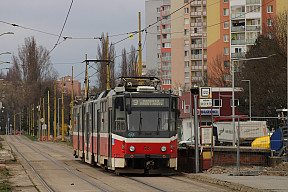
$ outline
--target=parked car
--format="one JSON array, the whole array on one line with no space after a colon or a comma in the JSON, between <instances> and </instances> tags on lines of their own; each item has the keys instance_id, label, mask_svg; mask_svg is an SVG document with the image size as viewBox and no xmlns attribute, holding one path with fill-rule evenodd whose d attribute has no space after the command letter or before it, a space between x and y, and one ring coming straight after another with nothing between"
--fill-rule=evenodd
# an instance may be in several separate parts
<instances>
[{"instance_id":1,"label":"parked car","mask_svg":"<svg viewBox=\"0 0 288 192\"><path fill-rule=\"evenodd\" d=\"M190 137L189 139L185 140L179 142L179 146L181 147L185 147L190 145L194 145L195 144L195 140L194 136Z\"/></svg>"}]
</instances>

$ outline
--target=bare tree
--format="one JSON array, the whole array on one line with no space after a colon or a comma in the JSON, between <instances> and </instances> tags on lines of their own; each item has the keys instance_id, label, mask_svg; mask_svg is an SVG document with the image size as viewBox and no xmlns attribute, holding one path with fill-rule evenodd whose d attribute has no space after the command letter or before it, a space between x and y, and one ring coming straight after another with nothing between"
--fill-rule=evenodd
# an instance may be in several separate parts
<instances>
[{"instance_id":1,"label":"bare tree","mask_svg":"<svg viewBox=\"0 0 288 192\"><path fill-rule=\"evenodd\" d=\"M230 74L229 65L229 60L225 60L224 58L226 58L220 54L218 54L213 60L210 66L209 67L209 72L207 75L207 82L209 86L211 86L226 87L230 85L230 83L231 82L227 81L227 76L228 78ZM228 66L225 65L224 62L228 62Z\"/></svg>"},{"instance_id":2,"label":"bare tree","mask_svg":"<svg viewBox=\"0 0 288 192\"><path fill-rule=\"evenodd\" d=\"M128 58L128 63L129 75L132 76L139 76L138 55L138 50L136 50L136 48L132 45L131 44L130 52Z\"/></svg>"},{"instance_id":3,"label":"bare tree","mask_svg":"<svg viewBox=\"0 0 288 192\"><path fill-rule=\"evenodd\" d=\"M110 87L115 87L116 82L115 73L115 66L114 59L116 54L114 46L112 43L109 46L109 56L107 59L107 40L108 32L106 36L102 32L100 45L97 46L97 59L102 60L111 60L110 64L109 65L109 73L110 79L109 77ZM100 91L106 90L107 86L107 62L102 62L97 64L98 76L98 86Z\"/></svg>"}]
</instances>

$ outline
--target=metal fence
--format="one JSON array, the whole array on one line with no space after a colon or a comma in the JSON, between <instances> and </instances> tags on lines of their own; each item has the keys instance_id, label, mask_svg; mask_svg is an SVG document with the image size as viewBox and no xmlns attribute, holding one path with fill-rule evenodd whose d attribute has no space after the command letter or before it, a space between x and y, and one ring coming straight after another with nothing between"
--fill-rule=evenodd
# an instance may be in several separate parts
<instances>
[{"instance_id":1,"label":"metal fence","mask_svg":"<svg viewBox=\"0 0 288 192\"><path fill-rule=\"evenodd\" d=\"M288 174L287 170L274 170L270 168L275 166L284 160L283 156L286 152L285 138L283 139L283 134L287 133L287 127L283 126L286 122L277 117L251 117L253 118L236 116L234 122L230 115L229 117L214 117L213 120L211 135L212 145L201 145L200 153L200 162L202 169L206 169L210 167L216 167L223 171L224 169L234 175L245 175L250 174L254 175L260 172L281 172L285 174ZM282 136L275 137L270 141L271 134L281 130ZM202 131L200 126L200 145L205 137L206 136L201 134L211 133ZM209 160L209 152L211 157Z\"/></svg>"}]
</instances>

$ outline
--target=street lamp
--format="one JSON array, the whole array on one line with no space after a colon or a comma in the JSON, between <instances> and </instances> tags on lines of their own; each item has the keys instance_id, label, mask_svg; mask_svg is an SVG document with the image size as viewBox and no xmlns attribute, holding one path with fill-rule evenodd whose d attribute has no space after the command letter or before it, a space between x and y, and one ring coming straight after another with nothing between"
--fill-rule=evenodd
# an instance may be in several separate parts
<instances>
[{"instance_id":1,"label":"street lamp","mask_svg":"<svg viewBox=\"0 0 288 192\"><path fill-rule=\"evenodd\" d=\"M0 62L0 64L10 64L10 62Z\"/></svg>"},{"instance_id":2,"label":"street lamp","mask_svg":"<svg viewBox=\"0 0 288 192\"><path fill-rule=\"evenodd\" d=\"M59 107L60 103L59 105L59 100L62 100L62 98L58 98L58 120L57 127L58 137L60 133L59 132L59 113L60 115L59 111Z\"/></svg>"},{"instance_id":3,"label":"street lamp","mask_svg":"<svg viewBox=\"0 0 288 192\"><path fill-rule=\"evenodd\" d=\"M234 64L231 59L231 65L232 81L232 111L233 127L233 146L235 146L235 92L234 88L235 89L234 72ZM233 60L234 61L243 61L258 60L267 59L271 57L276 55L277 54L272 54L270 55L265 57L249 58Z\"/></svg>"},{"instance_id":4,"label":"street lamp","mask_svg":"<svg viewBox=\"0 0 288 192\"><path fill-rule=\"evenodd\" d=\"M11 54L11 52L3 52L5 53L0 53L0 55L5 54Z\"/></svg>"},{"instance_id":5,"label":"street lamp","mask_svg":"<svg viewBox=\"0 0 288 192\"><path fill-rule=\"evenodd\" d=\"M0 34L0 36L7 34L15 34L12 32L8 32Z\"/></svg>"},{"instance_id":6,"label":"street lamp","mask_svg":"<svg viewBox=\"0 0 288 192\"><path fill-rule=\"evenodd\" d=\"M251 110L252 110L251 105L252 100L251 99L251 84L250 80L241 80L241 81L250 83L249 84L249 116L250 118L249 118L251 122L251 113L252 113Z\"/></svg>"}]
</instances>

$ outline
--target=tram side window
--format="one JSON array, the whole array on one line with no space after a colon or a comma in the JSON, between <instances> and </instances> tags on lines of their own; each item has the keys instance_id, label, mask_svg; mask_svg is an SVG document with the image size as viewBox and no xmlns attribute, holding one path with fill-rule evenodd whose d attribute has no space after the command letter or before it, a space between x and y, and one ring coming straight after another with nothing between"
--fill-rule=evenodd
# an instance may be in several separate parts
<instances>
[{"instance_id":1,"label":"tram side window","mask_svg":"<svg viewBox=\"0 0 288 192\"><path fill-rule=\"evenodd\" d=\"M114 129L117 131L125 131L125 119L124 104L123 99L122 97L119 97L115 98L115 127Z\"/></svg>"},{"instance_id":2,"label":"tram side window","mask_svg":"<svg viewBox=\"0 0 288 192\"><path fill-rule=\"evenodd\" d=\"M73 109L73 123L72 121L73 125L73 131L77 132L78 131L78 127L76 123L78 122L77 116L78 116L77 110L75 109Z\"/></svg>"}]
</instances>

